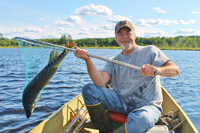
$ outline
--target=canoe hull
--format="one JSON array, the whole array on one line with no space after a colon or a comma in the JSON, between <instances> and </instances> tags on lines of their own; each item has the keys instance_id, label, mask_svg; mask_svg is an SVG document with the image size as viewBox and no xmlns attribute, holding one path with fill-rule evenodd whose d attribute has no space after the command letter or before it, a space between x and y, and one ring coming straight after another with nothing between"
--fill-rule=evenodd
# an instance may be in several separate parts
<instances>
[{"instance_id":1,"label":"canoe hull","mask_svg":"<svg viewBox=\"0 0 200 133\"><path fill-rule=\"evenodd\" d=\"M77 107L81 108L84 107L84 102L81 94L80 94L74 98L70 101L64 105L50 116L33 129L29 132L32 133L61 133L65 132L66 129L70 123L72 119L72 112L77 109ZM199 133L195 126L194 125L189 118L177 103L172 97L165 89L163 86L162 89L163 97L164 101L162 105L163 109L162 115L172 110L177 111L178 111L178 117L180 121L183 121L182 126L181 133ZM92 123L88 123L86 122L80 132L81 133L98 133L99 131L95 129L95 128Z\"/></svg>"}]
</instances>

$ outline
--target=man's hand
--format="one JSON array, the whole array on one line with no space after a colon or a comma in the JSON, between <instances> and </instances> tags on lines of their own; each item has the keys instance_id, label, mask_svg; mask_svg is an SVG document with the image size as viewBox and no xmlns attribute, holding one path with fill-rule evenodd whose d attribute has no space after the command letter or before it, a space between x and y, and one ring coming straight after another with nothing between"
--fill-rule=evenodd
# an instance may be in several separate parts
<instances>
[{"instance_id":1,"label":"man's hand","mask_svg":"<svg viewBox=\"0 0 200 133\"><path fill-rule=\"evenodd\" d=\"M141 68L141 69L140 73L145 76L154 76L154 72L157 72L155 73L165 77L173 77L179 75L180 73L178 66L177 66L170 60L166 62L161 66L159 67L153 66L149 64L144 64Z\"/></svg>"},{"instance_id":2,"label":"man's hand","mask_svg":"<svg viewBox=\"0 0 200 133\"><path fill-rule=\"evenodd\" d=\"M89 59L91 58L87 55L88 51L86 50L80 49L79 47L75 47L75 50L73 51L76 57L80 58L86 61Z\"/></svg>"},{"instance_id":3,"label":"man's hand","mask_svg":"<svg viewBox=\"0 0 200 133\"><path fill-rule=\"evenodd\" d=\"M141 69L140 73L145 76L150 76L154 77L154 72L159 73L159 71L160 71L158 67L153 66L149 64L144 64L141 68Z\"/></svg>"}]
</instances>

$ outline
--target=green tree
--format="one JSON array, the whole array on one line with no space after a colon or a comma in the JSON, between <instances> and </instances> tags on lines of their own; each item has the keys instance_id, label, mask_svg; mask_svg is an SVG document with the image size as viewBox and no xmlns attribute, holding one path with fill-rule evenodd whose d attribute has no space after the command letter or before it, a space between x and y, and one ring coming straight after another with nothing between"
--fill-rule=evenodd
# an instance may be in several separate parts
<instances>
[{"instance_id":1,"label":"green tree","mask_svg":"<svg viewBox=\"0 0 200 133\"><path fill-rule=\"evenodd\" d=\"M94 45L96 47L98 47L97 40L95 38Z\"/></svg>"},{"instance_id":2,"label":"green tree","mask_svg":"<svg viewBox=\"0 0 200 133\"><path fill-rule=\"evenodd\" d=\"M0 39L4 38L3 37L3 34L1 32L0 34Z\"/></svg>"},{"instance_id":3,"label":"green tree","mask_svg":"<svg viewBox=\"0 0 200 133\"><path fill-rule=\"evenodd\" d=\"M69 34L68 33L67 40L68 38L71 42L72 40L72 36Z\"/></svg>"},{"instance_id":4,"label":"green tree","mask_svg":"<svg viewBox=\"0 0 200 133\"><path fill-rule=\"evenodd\" d=\"M66 44L67 42L67 40L66 35L62 35L60 39L61 44Z\"/></svg>"},{"instance_id":5,"label":"green tree","mask_svg":"<svg viewBox=\"0 0 200 133\"><path fill-rule=\"evenodd\" d=\"M168 48L168 44L166 39L164 37L162 40L162 46L166 48L167 46Z\"/></svg>"}]
</instances>

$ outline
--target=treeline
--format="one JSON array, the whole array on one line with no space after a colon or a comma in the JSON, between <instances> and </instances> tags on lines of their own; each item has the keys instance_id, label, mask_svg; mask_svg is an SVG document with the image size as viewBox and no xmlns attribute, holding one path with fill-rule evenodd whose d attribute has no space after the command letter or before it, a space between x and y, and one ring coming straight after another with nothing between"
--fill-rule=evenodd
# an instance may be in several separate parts
<instances>
[{"instance_id":1,"label":"treeline","mask_svg":"<svg viewBox=\"0 0 200 133\"><path fill-rule=\"evenodd\" d=\"M200 36L188 36L186 37L181 36L177 37L149 37L151 38L137 37L136 40L136 44L139 45L143 46L150 45L154 45L158 47L166 48L170 47L179 48L200 48ZM82 47L107 47L118 46L117 42L116 42L115 38L89 38L85 39L80 39L74 40L77 46Z\"/></svg>"},{"instance_id":2,"label":"treeline","mask_svg":"<svg viewBox=\"0 0 200 133\"><path fill-rule=\"evenodd\" d=\"M148 45L154 45L160 48L170 49L171 48L175 48L180 49L178 48L184 49L191 48L195 49L200 49L200 36L179 36L177 37L152 37L148 38L142 37L137 37L136 40L136 44L143 46ZM112 38L93 38L77 39L73 40L78 47L117 47L118 45L114 37ZM67 37L64 35L62 35L61 38L52 38L40 39L38 40L42 41L59 45L65 45L67 42L67 40L69 37L72 42L72 38L69 34ZM0 47L15 47L18 45L16 40L13 38L14 39L9 39L5 38L2 36L0 36Z\"/></svg>"}]
</instances>

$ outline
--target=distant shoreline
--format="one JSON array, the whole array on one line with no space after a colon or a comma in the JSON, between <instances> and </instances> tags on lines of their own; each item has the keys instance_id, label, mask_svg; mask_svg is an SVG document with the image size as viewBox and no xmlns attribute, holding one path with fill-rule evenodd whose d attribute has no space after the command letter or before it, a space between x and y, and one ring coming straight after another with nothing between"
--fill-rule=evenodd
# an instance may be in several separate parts
<instances>
[{"instance_id":1,"label":"distant shoreline","mask_svg":"<svg viewBox=\"0 0 200 133\"><path fill-rule=\"evenodd\" d=\"M184 48L170 47L157 47L161 50L184 50L188 51L186 50L191 51L200 51L200 48ZM80 47L78 48L85 49L122 49L119 47L114 46L116 47ZM0 49L2 49L6 48L4 49L9 48L11 49L16 48L21 48L19 46L13 47L14 46L10 47L9 46L7 47L1 47L0 45Z\"/></svg>"}]
</instances>

